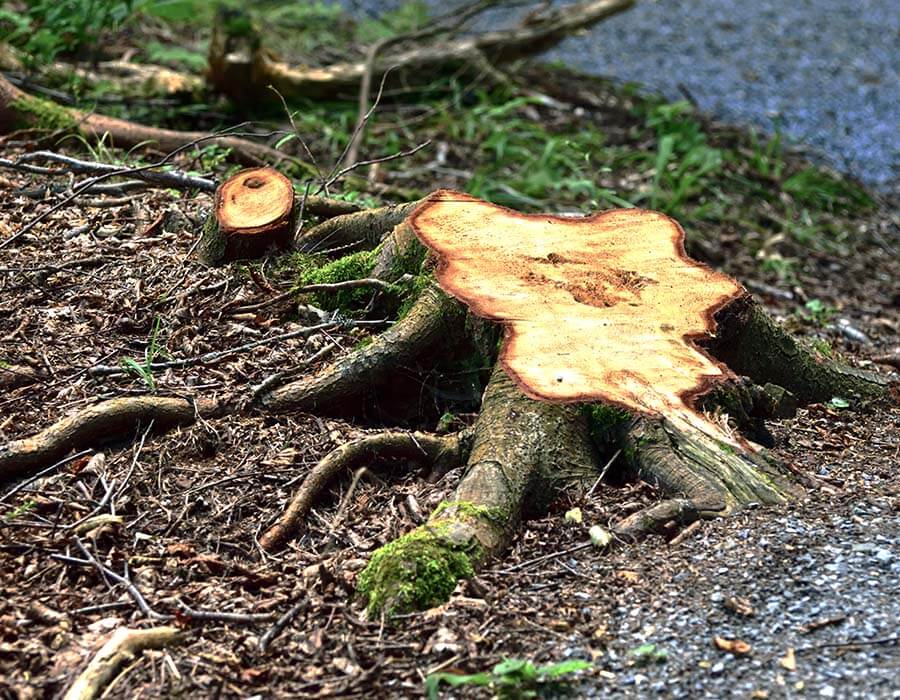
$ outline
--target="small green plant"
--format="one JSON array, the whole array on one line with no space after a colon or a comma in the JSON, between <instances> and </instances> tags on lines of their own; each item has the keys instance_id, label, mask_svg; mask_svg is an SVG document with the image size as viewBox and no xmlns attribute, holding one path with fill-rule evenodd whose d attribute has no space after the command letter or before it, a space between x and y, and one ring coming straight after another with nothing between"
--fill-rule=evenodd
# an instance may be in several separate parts
<instances>
[{"instance_id":1,"label":"small green plant","mask_svg":"<svg viewBox=\"0 0 900 700\"><path fill-rule=\"evenodd\" d=\"M122 359L121 363L124 369L140 378L151 392L155 391L155 383L152 364L160 357L167 357L167 354L159 341L159 337L161 326L161 319L157 316L153 324L147 345L145 349L143 363L128 357Z\"/></svg>"},{"instance_id":2,"label":"small green plant","mask_svg":"<svg viewBox=\"0 0 900 700\"><path fill-rule=\"evenodd\" d=\"M144 51L150 62L168 65L177 68L184 68L197 73L202 73L207 64L207 58L203 53L182 47L163 44L159 42L150 42L145 46Z\"/></svg>"},{"instance_id":3,"label":"small green plant","mask_svg":"<svg viewBox=\"0 0 900 700\"><path fill-rule=\"evenodd\" d=\"M844 398L840 397L832 397L828 403L828 407L834 409L841 410L849 408L850 404L848 400Z\"/></svg>"},{"instance_id":4,"label":"small green plant","mask_svg":"<svg viewBox=\"0 0 900 700\"><path fill-rule=\"evenodd\" d=\"M29 512L35 508L37 504L35 500L29 499L14 508L2 517L4 521L9 521L17 518Z\"/></svg>"},{"instance_id":5,"label":"small green plant","mask_svg":"<svg viewBox=\"0 0 900 700\"><path fill-rule=\"evenodd\" d=\"M649 128L655 130L658 140L658 145L653 164L653 177L649 191L649 206L676 217L680 215L684 204L700 195L709 188L709 178L722 169L724 162L723 151L708 145L706 135L700 122L693 117L694 109L689 103L682 101L669 104L662 104L650 110L646 123Z\"/></svg>"},{"instance_id":6,"label":"small green plant","mask_svg":"<svg viewBox=\"0 0 900 700\"><path fill-rule=\"evenodd\" d=\"M750 167L764 177L775 179L781 179L785 166L780 129L776 127L775 136L761 142L756 130L751 130L749 135L752 151L749 160Z\"/></svg>"},{"instance_id":7,"label":"small green plant","mask_svg":"<svg viewBox=\"0 0 900 700\"><path fill-rule=\"evenodd\" d=\"M0 30L7 34L6 41L24 50L26 59L36 66L50 63L61 53L77 54L89 48L101 46L104 34L119 26L142 4L141 0L30 0L22 13L6 9L0 10Z\"/></svg>"},{"instance_id":8,"label":"small green plant","mask_svg":"<svg viewBox=\"0 0 900 700\"><path fill-rule=\"evenodd\" d=\"M637 666L645 666L653 664L660 664L665 663L668 659L668 651L654 643L646 643L633 648L628 651L628 656Z\"/></svg>"},{"instance_id":9,"label":"small green plant","mask_svg":"<svg viewBox=\"0 0 900 700\"><path fill-rule=\"evenodd\" d=\"M565 675L591 668L590 663L582 660L569 660L539 667L535 666L530 660L510 659L495 665L491 671L466 675L450 673L437 673L429 675L426 680L426 694L429 700L436 700L439 696L439 686L443 683L453 687L472 686L488 688L494 695L502 700L514 700L539 697L542 691L559 690L560 680Z\"/></svg>"},{"instance_id":10,"label":"small green plant","mask_svg":"<svg viewBox=\"0 0 900 700\"><path fill-rule=\"evenodd\" d=\"M807 301L801 311L801 315L810 320L815 324L819 326L824 326L831 318L835 314L835 309L827 305L819 299L815 298Z\"/></svg>"},{"instance_id":11,"label":"small green plant","mask_svg":"<svg viewBox=\"0 0 900 700\"><path fill-rule=\"evenodd\" d=\"M802 205L818 209L832 211L838 209L843 209L851 213L869 209L874 206L874 201L861 187L850 181L814 167L810 167L798 171L786 179L782 185L782 189Z\"/></svg>"}]
</instances>

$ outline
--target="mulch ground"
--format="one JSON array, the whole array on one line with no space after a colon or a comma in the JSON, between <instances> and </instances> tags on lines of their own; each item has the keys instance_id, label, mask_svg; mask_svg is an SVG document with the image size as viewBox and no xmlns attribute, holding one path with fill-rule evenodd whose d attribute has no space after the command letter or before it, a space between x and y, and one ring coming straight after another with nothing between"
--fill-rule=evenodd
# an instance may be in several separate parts
<instances>
[{"instance_id":1,"label":"mulch ground","mask_svg":"<svg viewBox=\"0 0 900 700\"><path fill-rule=\"evenodd\" d=\"M803 634L790 615L766 607L766 586L785 588L803 548L841 546L841 524L881 519L869 550L886 562L883 581L898 581L900 413L896 408L857 413L818 404L774 425L778 454L815 482L806 499L783 509L752 510L726 521L703 523L674 546L661 538L636 546L568 551L586 541L586 525L611 523L657 498L648 484L601 485L589 499L556 501L547 516L527 523L509 556L460 586L450 602L438 609L385 622L368 620L354 593L355 579L374 549L418 524L456 486L458 471L433 484L399 467L363 477L339 513L350 479L343 480L310 518L305 532L280 556L262 557L256 538L277 517L299 480L329 450L369 429L321 416L256 414L212 420L160 436L142 431L133 440L69 462L0 505L0 698L59 696L114 627L152 625L123 586L107 584L94 567L77 565L79 541L105 566L130 580L155 612L173 616L186 633L182 645L143 654L120 673L106 697L218 697L421 696L425 675L436 670L482 671L505 657L523 657L542 662L584 657L594 664L577 693L630 696L713 697L819 693L828 682L805 677L803 655L795 672L779 664L796 638L815 644L819 634L848 634L856 623L828 623ZM289 272L272 265L257 271L203 268L190 255L209 197L183 198L157 190L115 203L84 202L64 208L0 254L0 358L29 376L22 386L6 385L0 397L0 442L23 437L98 399L147 393L148 385L136 370L112 373L126 357L141 363L151 335L172 358L191 358L296 331L322 319L289 303L246 310L289 285ZM869 358L897 350L900 321L896 219L885 208L853 226L854 256L808 259L794 288L775 290L750 257L736 252L723 267L753 288L797 333L828 339L857 365L874 368ZM357 345L361 332L337 330L263 343L217 360L155 375L154 390L165 395L222 396L247 391L273 373L303 366L308 357L333 358ZM6 172L0 193L0 241L49 204L15 193L42 181ZM855 653L877 653L873 663L897 670L897 651L890 641L829 655L828 663L851 664ZM863 582L842 594L866 608L897 609L889 594L860 603L883 589ZM714 647L713 636L755 635L752 653L739 658ZM813 297L837 310L821 325L794 312ZM736 625L729 599L748 598L756 622ZM202 612L267 615L270 619L228 623L203 619ZM102 512L122 519L84 533L78 522ZM890 692L877 673L859 681L859 693ZM629 651L646 642L666 651L657 664ZM296 614L261 652L260 641L290 609ZM564 512L577 504L584 513L585 527L565 523ZM885 630L865 627L862 616L858 633L874 641ZM812 623L834 611L808 614ZM684 615L683 635L672 624Z\"/></svg>"}]
</instances>

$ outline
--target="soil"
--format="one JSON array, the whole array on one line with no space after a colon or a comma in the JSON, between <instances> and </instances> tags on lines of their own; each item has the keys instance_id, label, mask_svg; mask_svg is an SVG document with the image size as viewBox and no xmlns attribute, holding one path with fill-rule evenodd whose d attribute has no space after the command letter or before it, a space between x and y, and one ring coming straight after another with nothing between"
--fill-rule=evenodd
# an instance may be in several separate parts
<instances>
[{"instance_id":1,"label":"soil","mask_svg":"<svg viewBox=\"0 0 900 700\"><path fill-rule=\"evenodd\" d=\"M675 545L662 538L602 551L585 547L588 525L611 523L658 497L647 484L600 485L590 498L557 500L548 515L525 524L510 555L459 587L448 605L423 613L370 622L354 592L355 579L374 549L410 529L454 489L459 470L432 484L400 467L366 475L348 496L349 474L310 517L307 531L281 555L263 557L256 538L275 520L298 482L327 451L372 428L312 415L223 417L158 437L143 429L133 442L105 447L105 461L78 458L2 503L0 532L0 697L57 697L116 625L149 625L123 587L107 585L95 569L64 561L79 556L71 525L96 511L123 518L78 537L107 567L130 578L152 608L188 630L183 645L140 655L119 675L106 697L418 697L426 674L438 670L481 671L510 656L549 662L577 656L594 663L572 691L582 697L897 697L900 557L900 409L889 406L856 413L836 404L810 406L793 419L772 423L776 453L816 483L805 499L782 508L750 509L730 519L703 523ZM0 355L5 362L33 367L40 380L0 396L0 441L22 437L99 398L147 393L140 371L94 376L89 367L143 361L151 336L174 358L194 357L282 334L321 321L288 304L242 311L290 284L292 272L275 261L250 274L248 267L205 269L190 255L210 197L151 192L117 204L68 206L0 253ZM745 252L728 257L723 268L753 288L798 333L826 339L860 366L873 367L868 358L897 349L900 318L898 235L892 211L882 208L852 225L853 257L812 256L792 289L774 289ZM346 353L365 337L358 331L336 330L263 344L204 364L158 374L152 388L160 393L210 396L244 392L274 372L296 367L326 346ZM0 233L4 238L48 205L15 193L41 180L6 172L0 197ZM180 603L201 611L272 615L270 621L210 622L183 613ZM837 311L816 323L794 312L813 297ZM297 613L263 653L258 646L276 618L293 609ZM751 653L738 657L714 646L714 636L747 641ZM563 513L577 504L584 513L584 526L566 524ZM746 599L753 615L731 612L731 598ZM434 415L429 392L423 389L419 414ZM796 668L784 658L793 648Z\"/></svg>"}]
</instances>

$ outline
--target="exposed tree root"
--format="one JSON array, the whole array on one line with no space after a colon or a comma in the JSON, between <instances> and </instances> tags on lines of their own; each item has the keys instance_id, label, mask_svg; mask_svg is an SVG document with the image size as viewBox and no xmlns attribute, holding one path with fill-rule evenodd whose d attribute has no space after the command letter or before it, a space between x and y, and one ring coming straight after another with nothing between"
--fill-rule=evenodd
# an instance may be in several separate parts
<instances>
[{"instance_id":1,"label":"exposed tree root","mask_svg":"<svg viewBox=\"0 0 900 700\"><path fill-rule=\"evenodd\" d=\"M371 249L377 246L389 231L405 220L421 202L415 201L398 205L394 205L337 216L317 225L302 233L294 243L294 248L302 252L316 252L328 249L355 246L359 249Z\"/></svg>"},{"instance_id":2,"label":"exposed tree root","mask_svg":"<svg viewBox=\"0 0 900 700\"><path fill-rule=\"evenodd\" d=\"M234 17L221 17L214 29L209 55L209 80L213 87L243 105L250 100L273 96L265 92L267 86L271 86L286 98L327 98L358 89L367 72L380 76L391 68L396 79L417 82L432 80L435 74L486 57L494 63L504 63L545 51L579 30L589 27L632 6L635 0L587 0L555 10L542 11L540 7L530 15L529 21L512 28L416 46L407 50L378 53L369 66L365 61L333 65L322 68L293 67L273 59L257 32L249 26L249 21L235 21Z\"/></svg>"},{"instance_id":3,"label":"exposed tree root","mask_svg":"<svg viewBox=\"0 0 900 700\"><path fill-rule=\"evenodd\" d=\"M445 294L434 284L425 289L406 315L391 328L377 337L369 344L349 354L315 374L275 389L259 398L261 407L279 413L294 411L314 411L345 415L358 415L365 411L366 404L378 391L380 400L385 400L387 391L402 378L401 369L440 355L447 352L454 341L462 336L466 313L461 304Z\"/></svg>"},{"instance_id":4,"label":"exposed tree root","mask_svg":"<svg viewBox=\"0 0 900 700\"><path fill-rule=\"evenodd\" d=\"M268 551L274 551L282 547L288 538L295 536L307 514L330 483L339 475L374 461L391 460L402 460L429 465L438 477L466 460L471 448L471 433L467 431L443 436L419 432L388 431L354 440L335 449L319 462L305 479L281 518L260 539L261 546Z\"/></svg>"},{"instance_id":5,"label":"exposed tree root","mask_svg":"<svg viewBox=\"0 0 900 700\"><path fill-rule=\"evenodd\" d=\"M699 511L724 515L739 507L753 503L764 504L779 504L801 491L791 483L785 471L755 448L744 442L744 450L717 440L688 425L676 426L671 420L639 418L626 430L622 443L625 456L633 470L641 479L660 486L665 495L689 499Z\"/></svg>"},{"instance_id":6,"label":"exposed tree root","mask_svg":"<svg viewBox=\"0 0 900 700\"><path fill-rule=\"evenodd\" d=\"M557 488L571 481L587 480L595 474L596 464L585 417L576 407L535 401L524 396L502 369L496 368L484 396L466 472L452 500L439 506L424 525L377 550L359 579L359 591L368 597L370 612L396 612L431 607L445 601L460 578L471 576L480 565L507 548L524 514L538 512L547 505Z\"/></svg>"},{"instance_id":7,"label":"exposed tree root","mask_svg":"<svg viewBox=\"0 0 900 700\"><path fill-rule=\"evenodd\" d=\"M628 542L636 542L652 534L663 532L668 524L673 522L680 526L684 526L696 521L702 517L704 512L698 504L692 500L683 498L672 498L660 502L627 516L613 527L613 534L621 540ZM720 515L716 512L706 512L709 514Z\"/></svg>"},{"instance_id":8,"label":"exposed tree root","mask_svg":"<svg viewBox=\"0 0 900 700\"><path fill-rule=\"evenodd\" d=\"M10 442L0 448L0 482L25 475L65 456L68 452L126 439L141 426L161 431L174 427L192 424L198 416L208 417L216 414L221 408L218 403L210 400L194 401L187 399L150 396L111 399L81 410L72 416L62 419L34 436Z\"/></svg>"},{"instance_id":9,"label":"exposed tree root","mask_svg":"<svg viewBox=\"0 0 900 700\"><path fill-rule=\"evenodd\" d=\"M261 539L264 549L276 549L291 537L332 478L367 461L382 458L432 462L441 469L467 458L466 472L451 500L441 504L423 525L378 549L357 582L373 614L429 607L447 600L456 583L508 547L522 518L545 509L553 495L571 483L595 481L598 464L596 449L621 451L633 475L659 485L665 500L618 523L613 532L622 539L636 539L678 522L725 515L752 504L779 504L803 492L789 470L736 430L765 443L764 419L792 415L798 404L841 396L867 402L888 394L889 381L820 356L791 337L732 280L725 279L729 291L710 307L701 281L725 277L685 259L678 224L663 220L683 275L650 254L646 280L641 281L640 261L631 260L633 233L648 213L620 213L578 221L540 216L523 216L475 202L460 193L442 193L421 202L340 216L311 229L295 243L304 250L357 245L374 252L364 254L367 278L391 284L402 274L414 273L415 301L392 328L313 375L257 394L255 410L365 415L375 403L379 419L403 409L421 414L404 385L407 378L417 387L428 370L464 351L494 368L473 433L446 437L392 431L354 441L328 454L310 473L281 519ZM103 439L123 438L139 424L159 429L192 423L197 415L214 415L223 406L172 398L144 397L106 401L63 420L35 436L0 448L0 479L15 477ZM536 393L548 400L535 400L524 395L522 377L506 373L510 363L497 362L496 324L470 316L463 305L441 289L449 275L455 290L477 286L483 316L506 322L508 344L516 340L513 325L531 322L548 342L523 355L549 392L562 386L576 354L583 372L573 394ZM519 245L526 235L548 247L509 258L500 237L506 224ZM665 301L643 326L632 326L642 295ZM674 334L690 296L702 323ZM587 244L575 228L586 224L599 236L610 221L609 237ZM439 253L435 233L457 256L436 259L420 241ZM513 313L494 313L492 304L515 301ZM535 234L536 226L553 229L554 241ZM659 393L655 381L671 383L665 395ZM609 400L604 392L612 387L624 390ZM440 216L430 218L422 212L433 205ZM592 381L598 393L578 393ZM687 369L698 361L702 371L692 375ZM716 333L699 348L697 337ZM598 355L608 350L618 364ZM433 239L421 235L425 223Z\"/></svg>"},{"instance_id":10,"label":"exposed tree root","mask_svg":"<svg viewBox=\"0 0 900 700\"><path fill-rule=\"evenodd\" d=\"M747 376L760 385L773 384L790 391L801 404L826 401L836 396L864 401L875 400L887 396L890 380L882 376L853 368L823 355L791 335L759 305L748 294L726 306L716 315L717 327L716 337L706 344L710 353L738 374Z\"/></svg>"},{"instance_id":11,"label":"exposed tree root","mask_svg":"<svg viewBox=\"0 0 900 700\"><path fill-rule=\"evenodd\" d=\"M793 417L796 413L798 402L794 395L782 387L772 384L760 386L745 377L738 377L713 387L708 393L698 398L698 406L704 410L711 411L727 418L730 424L751 440L764 446L771 447L774 440L763 422L767 419Z\"/></svg>"},{"instance_id":12,"label":"exposed tree root","mask_svg":"<svg viewBox=\"0 0 900 700\"><path fill-rule=\"evenodd\" d=\"M160 649L180 642L183 635L181 631L173 627L157 627L146 629L119 628L112 635L70 687L64 696L64 700L92 700L102 695L107 685L121 667L143 651L149 649Z\"/></svg>"},{"instance_id":13,"label":"exposed tree root","mask_svg":"<svg viewBox=\"0 0 900 700\"><path fill-rule=\"evenodd\" d=\"M0 135L23 129L36 129L78 133L92 141L98 141L108 134L109 144L121 148L150 147L163 152L172 152L196 142L212 143L231 149L235 160L241 164L254 166L296 159L265 145L235 136L216 136L206 132L178 131L146 126L125 120L64 107L27 94L0 75Z\"/></svg>"}]
</instances>

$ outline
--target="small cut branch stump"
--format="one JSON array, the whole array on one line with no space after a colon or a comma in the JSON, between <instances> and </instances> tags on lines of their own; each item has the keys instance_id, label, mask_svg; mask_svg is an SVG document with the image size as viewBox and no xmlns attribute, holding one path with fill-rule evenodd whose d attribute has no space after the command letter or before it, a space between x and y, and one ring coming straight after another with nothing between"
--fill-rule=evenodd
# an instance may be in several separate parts
<instances>
[{"instance_id":1,"label":"small cut branch stump","mask_svg":"<svg viewBox=\"0 0 900 700\"><path fill-rule=\"evenodd\" d=\"M255 168L241 171L220 185L216 192L213 211L206 222L198 252L201 260L210 265L217 265L235 260L259 257L269 250L284 248L290 240L294 225L294 190L290 180L272 168Z\"/></svg>"}]
</instances>

